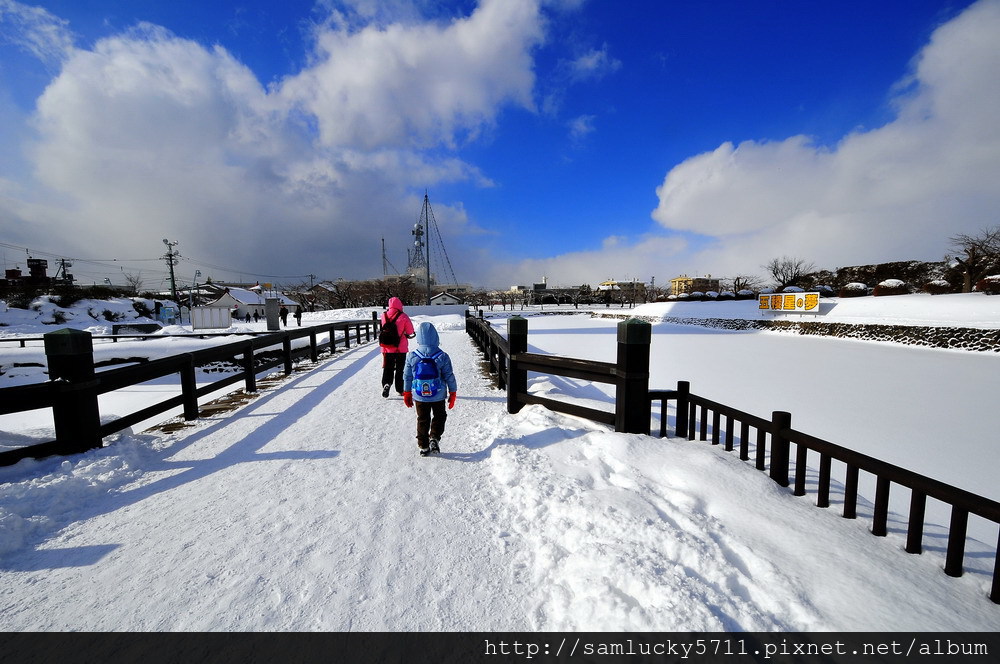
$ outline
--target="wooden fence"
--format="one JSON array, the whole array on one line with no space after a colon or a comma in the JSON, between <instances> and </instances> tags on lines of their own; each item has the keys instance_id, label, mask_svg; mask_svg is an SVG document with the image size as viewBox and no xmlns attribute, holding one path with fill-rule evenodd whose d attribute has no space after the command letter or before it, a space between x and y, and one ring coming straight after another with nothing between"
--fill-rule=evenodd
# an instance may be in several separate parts
<instances>
[{"instance_id":1,"label":"wooden fence","mask_svg":"<svg viewBox=\"0 0 1000 664\"><path fill-rule=\"evenodd\" d=\"M376 338L378 326L377 314L370 320L353 320L251 335L243 340L125 367L97 372L94 365L92 334L67 328L44 335L50 380L40 384L0 389L0 415L45 408L52 408L56 439L0 453L0 466L13 464L23 459L80 453L101 446L103 438L172 409L182 407L185 421L199 418L198 399L235 383L243 382L246 392L256 392L256 375L282 365L285 374L291 373L294 360L306 356L315 363L322 351L336 352L338 344L350 349L352 334L357 344ZM102 424L98 399L100 395L173 374L180 374L180 393L155 404ZM196 383L196 369L220 361L234 361L242 370L200 387ZM307 338L309 343L293 349L293 341ZM320 344L317 339L324 334L330 335L328 341Z\"/></svg>"},{"instance_id":2,"label":"wooden fence","mask_svg":"<svg viewBox=\"0 0 1000 664\"><path fill-rule=\"evenodd\" d=\"M675 436L724 446L727 451L738 449L740 458L749 462L752 442L756 469L766 471L779 486L792 487L795 496L805 496L810 455L819 463L815 505L824 509L830 506L833 460L844 464L843 518L856 518L860 472L872 474L876 484L871 534L887 536L890 490L895 485L910 489L910 501L905 550L916 555L922 552L927 498L936 499L952 508L944 573L956 577L963 574L968 521L972 513L1000 526L1000 506L998 502L818 438L791 428L791 414L776 410L768 420L693 394L687 381L679 381L673 390L648 390L651 325L635 319L618 323L618 363L608 363L527 353L527 320L519 316L509 317L507 338L494 329L479 311L479 317L466 317L466 329L482 352L501 389L506 389L508 412L515 413L526 404L541 404L550 409L614 426L616 431L650 434L651 409L658 401L660 410L660 437L667 436L669 402L675 402ZM616 384L614 414L527 394L527 371ZM994 568L990 600L1000 604L1000 565L994 552ZM791 453L794 446L794 479Z\"/></svg>"}]
</instances>

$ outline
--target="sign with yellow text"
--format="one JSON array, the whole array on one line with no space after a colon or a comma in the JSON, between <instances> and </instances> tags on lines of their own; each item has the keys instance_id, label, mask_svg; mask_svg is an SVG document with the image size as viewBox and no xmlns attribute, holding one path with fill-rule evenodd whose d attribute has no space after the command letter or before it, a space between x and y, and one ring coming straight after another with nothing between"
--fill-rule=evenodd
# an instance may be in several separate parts
<instances>
[{"instance_id":1,"label":"sign with yellow text","mask_svg":"<svg viewBox=\"0 0 1000 664\"><path fill-rule=\"evenodd\" d=\"M759 294L759 310L782 311L782 312L819 313L819 306L820 294L816 292L800 292L796 293Z\"/></svg>"}]
</instances>

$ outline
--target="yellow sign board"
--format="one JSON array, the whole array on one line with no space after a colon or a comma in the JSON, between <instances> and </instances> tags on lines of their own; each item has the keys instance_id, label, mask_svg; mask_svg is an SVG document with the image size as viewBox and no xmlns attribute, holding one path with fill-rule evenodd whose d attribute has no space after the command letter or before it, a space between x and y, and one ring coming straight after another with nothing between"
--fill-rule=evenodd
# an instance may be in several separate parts
<instances>
[{"instance_id":1,"label":"yellow sign board","mask_svg":"<svg viewBox=\"0 0 1000 664\"><path fill-rule=\"evenodd\" d=\"M796 293L764 294L759 295L759 310L764 310L790 312L805 312L818 313L820 296L819 292L800 292Z\"/></svg>"}]
</instances>

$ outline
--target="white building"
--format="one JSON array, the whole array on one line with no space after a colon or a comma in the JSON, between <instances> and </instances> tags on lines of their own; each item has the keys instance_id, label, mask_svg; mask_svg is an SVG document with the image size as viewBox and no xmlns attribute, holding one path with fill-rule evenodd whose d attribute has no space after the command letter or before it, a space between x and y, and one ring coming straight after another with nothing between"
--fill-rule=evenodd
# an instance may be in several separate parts
<instances>
[{"instance_id":1,"label":"white building","mask_svg":"<svg viewBox=\"0 0 1000 664\"><path fill-rule=\"evenodd\" d=\"M255 310L262 319L265 317L265 299L277 298L280 304L288 307L290 313L294 313L295 307L300 306L293 299L275 291L266 291L260 288L243 289L230 287L216 301L212 302L207 306L224 306L232 310L233 320L244 320L249 312L252 318Z\"/></svg>"},{"instance_id":2,"label":"white building","mask_svg":"<svg viewBox=\"0 0 1000 664\"><path fill-rule=\"evenodd\" d=\"M464 304L464 301L456 295L447 292L445 293L440 293L432 297L430 301L430 305L459 305Z\"/></svg>"}]
</instances>

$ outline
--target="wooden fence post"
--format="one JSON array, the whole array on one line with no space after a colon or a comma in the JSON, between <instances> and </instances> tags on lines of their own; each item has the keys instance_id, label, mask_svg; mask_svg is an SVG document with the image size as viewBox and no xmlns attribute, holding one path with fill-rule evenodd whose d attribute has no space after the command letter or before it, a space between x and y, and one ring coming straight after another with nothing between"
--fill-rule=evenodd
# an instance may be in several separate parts
<instances>
[{"instance_id":1,"label":"wooden fence post","mask_svg":"<svg viewBox=\"0 0 1000 664\"><path fill-rule=\"evenodd\" d=\"M187 361L180 372L183 401L184 419L187 421L198 419L199 415L195 362L193 354L189 353L186 356Z\"/></svg>"},{"instance_id":2,"label":"wooden fence post","mask_svg":"<svg viewBox=\"0 0 1000 664\"><path fill-rule=\"evenodd\" d=\"M789 468L790 446L789 440L782 435L782 430L791 428L791 414L783 411L772 411L771 431L772 435L770 457L770 478L780 485L785 487L789 486Z\"/></svg>"},{"instance_id":3,"label":"wooden fence post","mask_svg":"<svg viewBox=\"0 0 1000 664\"><path fill-rule=\"evenodd\" d=\"M507 393L507 405L508 413L518 413L523 406L518 400L517 394L527 392L527 371L519 369L514 358L516 354L526 352L528 347L527 340L528 327L526 318L515 315L508 319L508 341L509 347Z\"/></svg>"},{"instance_id":4,"label":"wooden fence post","mask_svg":"<svg viewBox=\"0 0 1000 664\"><path fill-rule=\"evenodd\" d=\"M963 573L963 566L967 532L969 512L966 510L953 505L949 529L945 566L944 570L947 575L954 577L960 577Z\"/></svg>"},{"instance_id":5,"label":"wooden fence post","mask_svg":"<svg viewBox=\"0 0 1000 664\"><path fill-rule=\"evenodd\" d=\"M254 393L257 391L256 386L256 380L254 364L254 355L252 342L247 342L244 346L242 358L242 363L244 374L244 388L246 393Z\"/></svg>"},{"instance_id":6,"label":"wooden fence post","mask_svg":"<svg viewBox=\"0 0 1000 664\"><path fill-rule=\"evenodd\" d=\"M676 390L677 398L675 420L675 437L686 437L688 429L688 409L690 390L690 385L689 381L678 381Z\"/></svg>"},{"instance_id":7,"label":"wooden fence post","mask_svg":"<svg viewBox=\"0 0 1000 664\"><path fill-rule=\"evenodd\" d=\"M293 369L291 339L287 332L286 333L282 340L282 354L284 367L284 374L287 375L291 374Z\"/></svg>"},{"instance_id":8,"label":"wooden fence post","mask_svg":"<svg viewBox=\"0 0 1000 664\"><path fill-rule=\"evenodd\" d=\"M58 449L57 454L74 454L103 446L100 431L100 418L94 365L92 336L89 332L66 328L43 335L50 381L65 381L53 405L53 416Z\"/></svg>"},{"instance_id":9,"label":"wooden fence post","mask_svg":"<svg viewBox=\"0 0 1000 664\"><path fill-rule=\"evenodd\" d=\"M651 323L633 318L618 324L617 370L615 418L615 428L617 432L650 434L649 370L651 334Z\"/></svg>"}]
</instances>

